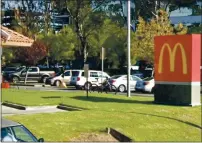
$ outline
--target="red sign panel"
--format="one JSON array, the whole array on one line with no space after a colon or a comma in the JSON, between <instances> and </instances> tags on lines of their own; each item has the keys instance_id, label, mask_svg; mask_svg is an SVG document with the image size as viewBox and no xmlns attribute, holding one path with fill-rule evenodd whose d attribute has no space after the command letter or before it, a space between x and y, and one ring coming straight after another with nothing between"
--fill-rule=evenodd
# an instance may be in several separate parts
<instances>
[{"instance_id":1,"label":"red sign panel","mask_svg":"<svg viewBox=\"0 0 202 143\"><path fill-rule=\"evenodd\" d=\"M155 37L155 80L157 81L174 82L187 82L200 81L200 66L201 56L200 58L201 50L201 45L200 41L201 35L173 35L171 36L159 36Z\"/></svg>"}]
</instances>

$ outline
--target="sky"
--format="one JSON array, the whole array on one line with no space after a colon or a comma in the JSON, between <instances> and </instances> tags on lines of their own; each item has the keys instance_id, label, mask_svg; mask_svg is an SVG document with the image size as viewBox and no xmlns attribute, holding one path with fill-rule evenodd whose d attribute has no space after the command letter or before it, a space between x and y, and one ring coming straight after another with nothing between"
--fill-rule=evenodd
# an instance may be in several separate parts
<instances>
[{"instance_id":1,"label":"sky","mask_svg":"<svg viewBox=\"0 0 202 143\"><path fill-rule=\"evenodd\" d=\"M177 16L188 16L192 14L192 10L187 8L182 8L171 12L170 16L172 17Z\"/></svg>"}]
</instances>

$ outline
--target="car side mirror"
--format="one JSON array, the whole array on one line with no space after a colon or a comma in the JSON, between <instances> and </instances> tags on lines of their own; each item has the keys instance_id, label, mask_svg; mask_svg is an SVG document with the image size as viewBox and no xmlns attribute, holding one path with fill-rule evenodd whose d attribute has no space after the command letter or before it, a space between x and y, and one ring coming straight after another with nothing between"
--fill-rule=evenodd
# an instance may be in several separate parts
<instances>
[{"instance_id":1,"label":"car side mirror","mask_svg":"<svg viewBox=\"0 0 202 143\"><path fill-rule=\"evenodd\" d=\"M39 142L44 142L44 139L43 138L39 138L38 141Z\"/></svg>"}]
</instances>

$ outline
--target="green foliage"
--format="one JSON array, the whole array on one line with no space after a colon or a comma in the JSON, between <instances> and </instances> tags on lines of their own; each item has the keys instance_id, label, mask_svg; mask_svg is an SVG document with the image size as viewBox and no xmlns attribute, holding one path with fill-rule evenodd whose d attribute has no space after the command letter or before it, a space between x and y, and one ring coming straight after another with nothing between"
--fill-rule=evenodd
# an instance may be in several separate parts
<instances>
[{"instance_id":1,"label":"green foliage","mask_svg":"<svg viewBox=\"0 0 202 143\"><path fill-rule=\"evenodd\" d=\"M3 52L2 55L2 65L5 65L11 63L14 58L15 60L14 52L12 48L5 48L1 51Z\"/></svg>"},{"instance_id":2,"label":"green foliage","mask_svg":"<svg viewBox=\"0 0 202 143\"><path fill-rule=\"evenodd\" d=\"M60 31L60 32L56 34L53 33L53 31L49 31L47 35L44 33L38 35L38 39L42 40L44 43L48 48L48 56L52 57L53 59L58 61L61 60L73 60L74 58L74 52L76 44L76 36L71 27L67 26Z\"/></svg>"},{"instance_id":3,"label":"green foliage","mask_svg":"<svg viewBox=\"0 0 202 143\"><path fill-rule=\"evenodd\" d=\"M201 15L202 13L202 7L199 5L194 5L191 7L192 11L192 15Z\"/></svg>"},{"instance_id":4,"label":"green foliage","mask_svg":"<svg viewBox=\"0 0 202 143\"><path fill-rule=\"evenodd\" d=\"M117 24L113 22L113 21L109 19L105 19L104 22L104 24L89 36L89 40L88 38L90 48L89 49L89 56L100 56L101 52L101 47L104 47L105 49L105 59L106 59L116 67L117 67L124 64L125 60L125 56L126 44L126 33L127 29L123 28L122 28Z\"/></svg>"},{"instance_id":5,"label":"green foliage","mask_svg":"<svg viewBox=\"0 0 202 143\"><path fill-rule=\"evenodd\" d=\"M127 33L127 29L118 27L118 26L114 24L110 29L111 34L106 40L104 44L104 46L106 49L106 57L110 63L112 63L114 68L121 67L119 66L124 66L126 61L126 47Z\"/></svg>"},{"instance_id":6,"label":"green foliage","mask_svg":"<svg viewBox=\"0 0 202 143\"><path fill-rule=\"evenodd\" d=\"M131 51L132 59L131 61L133 65L137 58L138 59L142 59L146 58L151 61L153 62L154 58L154 37L157 36L165 35L182 34L186 34L187 32L187 27L184 27L181 23L179 24L175 27L172 26L168 17L168 15L165 11L161 10L159 10L158 15L158 17L152 18L149 22L145 22L143 18L139 17L139 23L137 27L137 31L135 33L132 37L132 46Z\"/></svg>"},{"instance_id":7,"label":"green foliage","mask_svg":"<svg viewBox=\"0 0 202 143\"><path fill-rule=\"evenodd\" d=\"M198 25L194 25L188 29L188 33L191 34L202 34L202 24Z\"/></svg>"}]
</instances>

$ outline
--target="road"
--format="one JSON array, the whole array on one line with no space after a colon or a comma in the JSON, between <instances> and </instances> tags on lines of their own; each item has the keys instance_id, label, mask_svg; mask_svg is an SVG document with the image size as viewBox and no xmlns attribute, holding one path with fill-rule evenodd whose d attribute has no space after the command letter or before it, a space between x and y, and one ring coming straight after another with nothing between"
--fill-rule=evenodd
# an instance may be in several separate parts
<instances>
[{"instance_id":1,"label":"road","mask_svg":"<svg viewBox=\"0 0 202 143\"><path fill-rule=\"evenodd\" d=\"M49 91L64 92L74 92L85 91L83 90L77 90L73 87L64 88L60 88L53 86L48 87L44 87L36 86L37 87L31 86L11 86L11 88L23 89L30 90L45 91ZM153 94L139 93L135 92L131 92L131 96L146 96L153 97ZM117 95L127 95L127 93L119 93L121 92L117 93Z\"/></svg>"},{"instance_id":2,"label":"road","mask_svg":"<svg viewBox=\"0 0 202 143\"><path fill-rule=\"evenodd\" d=\"M65 110L57 109L56 106L39 106L31 107L27 107L26 110L20 110L12 108L5 106L2 105L1 107L2 115L3 116L19 115L22 114L31 114L44 113L48 113L63 112L68 112Z\"/></svg>"}]
</instances>

